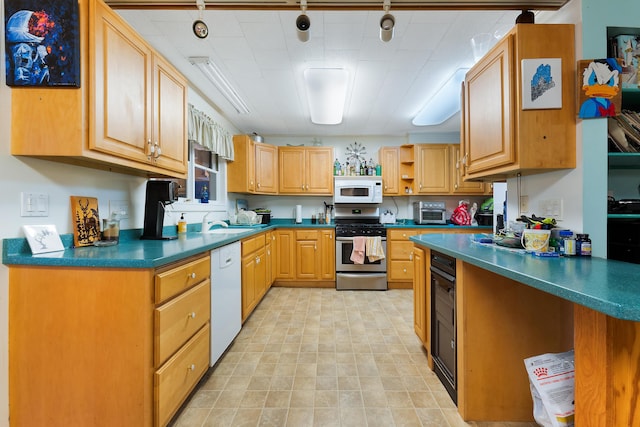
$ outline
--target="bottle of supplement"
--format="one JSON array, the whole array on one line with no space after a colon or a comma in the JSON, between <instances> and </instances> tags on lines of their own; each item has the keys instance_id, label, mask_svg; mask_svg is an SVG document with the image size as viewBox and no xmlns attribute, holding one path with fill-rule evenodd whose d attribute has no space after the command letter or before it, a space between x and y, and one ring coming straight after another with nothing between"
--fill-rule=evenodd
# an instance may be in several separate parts
<instances>
[{"instance_id":1,"label":"bottle of supplement","mask_svg":"<svg viewBox=\"0 0 640 427\"><path fill-rule=\"evenodd\" d=\"M577 234L576 247L576 253L581 256L591 256L592 247L591 243L591 239L590 239L588 234Z\"/></svg>"},{"instance_id":2,"label":"bottle of supplement","mask_svg":"<svg viewBox=\"0 0 640 427\"><path fill-rule=\"evenodd\" d=\"M187 231L187 223L185 219L184 218L184 213L182 213L180 218L177 224L177 231L179 234L186 233Z\"/></svg>"},{"instance_id":3,"label":"bottle of supplement","mask_svg":"<svg viewBox=\"0 0 640 427\"><path fill-rule=\"evenodd\" d=\"M573 234L570 230L562 230L559 234L562 240L561 255L568 256L576 256L576 244Z\"/></svg>"}]
</instances>

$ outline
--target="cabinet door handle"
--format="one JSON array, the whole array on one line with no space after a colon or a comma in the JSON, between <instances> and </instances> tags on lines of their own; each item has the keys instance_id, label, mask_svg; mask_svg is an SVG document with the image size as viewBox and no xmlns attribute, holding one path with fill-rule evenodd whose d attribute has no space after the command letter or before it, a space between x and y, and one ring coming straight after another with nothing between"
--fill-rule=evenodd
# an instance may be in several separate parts
<instances>
[{"instance_id":1,"label":"cabinet door handle","mask_svg":"<svg viewBox=\"0 0 640 427\"><path fill-rule=\"evenodd\" d=\"M314 250L317 250L317 246L318 245L314 244Z\"/></svg>"},{"instance_id":2,"label":"cabinet door handle","mask_svg":"<svg viewBox=\"0 0 640 427\"><path fill-rule=\"evenodd\" d=\"M309 187L307 183L306 188L307 192L308 191Z\"/></svg>"},{"instance_id":3,"label":"cabinet door handle","mask_svg":"<svg viewBox=\"0 0 640 427\"><path fill-rule=\"evenodd\" d=\"M161 148L158 143L157 140L154 145L155 145L156 149L155 148L155 153L154 158L157 159L161 154Z\"/></svg>"},{"instance_id":4,"label":"cabinet door handle","mask_svg":"<svg viewBox=\"0 0 640 427\"><path fill-rule=\"evenodd\" d=\"M257 188L260 188L260 184L259 181L257 184Z\"/></svg>"},{"instance_id":5,"label":"cabinet door handle","mask_svg":"<svg viewBox=\"0 0 640 427\"><path fill-rule=\"evenodd\" d=\"M409 260L412 261L413 261L413 255L412 251L409 255Z\"/></svg>"},{"instance_id":6,"label":"cabinet door handle","mask_svg":"<svg viewBox=\"0 0 640 427\"><path fill-rule=\"evenodd\" d=\"M259 256L257 256L256 259L256 264L259 264L261 260Z\"/></svg>"},{"instance_id":7,"label":"cabinet door handle","mask_svg":"<svg viewBox=\"0 0 640 427\"><path fill-rule=\"evenodd\" d=\"M306 190L305 189L304 183L301 187L302 191Z\"/></svg>"},{"instance_id":8,"label":"cabinet door handle","mask_svg":"<svg viewBox=\"0 0 640 427\"><path fill-rule=\"evenodd\" d=\"M194 312L190 312L192 313L189 313L187 317L193 319L195 319L196 315L196 313Z\"/></svg>"},{"instance_id":9,"label":"cabinet door handle","mask_svg":"<svg viewBox=\"0 0 640 427\"><path fill-rule=\"evenodd\" d=\"M189 365L187 369L190 371L195 371L195 366L196 368L195 364L190 364L192 365Z\"/></svg>"}]
</instances>

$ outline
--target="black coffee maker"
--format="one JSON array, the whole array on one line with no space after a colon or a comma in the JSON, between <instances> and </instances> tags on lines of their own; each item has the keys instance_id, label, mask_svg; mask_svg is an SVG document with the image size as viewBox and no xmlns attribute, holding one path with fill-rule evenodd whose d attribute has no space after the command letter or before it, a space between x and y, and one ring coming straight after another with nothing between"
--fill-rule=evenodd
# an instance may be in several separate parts
<instances>
[{"instance_id":1,"label":"black coffee maker","mask_svg":"<svg viewBox=\"0 0 640 427\"><path fill-rule=\"evenodd\" d=\"M144 222L144 227L141 239L152 240L169 240L177 238L177 236L163 236L163 225L165 213L165 206L172 203L177 200L175 184L173 181L159 180L151 180L147 182L146 191Z\"/></svg>"}]
</instances>

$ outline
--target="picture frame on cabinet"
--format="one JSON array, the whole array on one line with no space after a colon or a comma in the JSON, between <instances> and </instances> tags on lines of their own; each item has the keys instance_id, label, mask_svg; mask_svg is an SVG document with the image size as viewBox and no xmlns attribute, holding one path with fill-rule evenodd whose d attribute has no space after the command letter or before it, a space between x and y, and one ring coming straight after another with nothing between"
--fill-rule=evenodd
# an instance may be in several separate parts
<instances>
[{"instance_id":1,"label":"picture frame on cabinet","mask_svg":"<svg viewBox=\"0 0 640 427\"><path fill-rule=\"evenodd\" d=\"M55 225L24 225L23 230L30 247L32 254L36 254L52 252L63 251L64 247Z\"/></svg>"},{"instance_id":2,"label":"picture frame on cabinet","mask_svg":"<svg viewBox=\"0 0 640 427\"><path fill-rule=\"evenodd\" d=\"M522 59L521 66L522 74L522 110L543 109L562 109L562 58L537 58L535 59Z\"/></svg>"},{"instance_id":3,"label":"picture frame on cabinet","mask_svg":"<svg viewBox=\"0 0 640 427\"><path fill-rule=\"evenodd\" d=\"M587 119L607 117L615 117L620 113L622 105L621 80L621 75L622 69L617 58L603 58L601 59L593 59L579 60L577 65L578 103L579 108L578 117L582 119Z\"/></svg>"},{"instance_id":4,"label":"picture frame on cabinet","mask_svg":"<svg viewBox=\"0 0 640 427\"><path fill-rule=\"evenodd\" d=\"M78 0L4 0L5 29L6 85L13 87L80 87L80 34Z\"/></svg>"}]
</instances>

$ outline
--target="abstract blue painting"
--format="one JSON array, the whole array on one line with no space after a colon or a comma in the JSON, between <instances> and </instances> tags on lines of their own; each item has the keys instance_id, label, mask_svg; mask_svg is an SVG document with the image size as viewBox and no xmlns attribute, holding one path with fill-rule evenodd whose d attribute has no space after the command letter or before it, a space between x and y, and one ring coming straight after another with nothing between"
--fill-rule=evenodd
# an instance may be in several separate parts
<instances>
[{"instance_id":1,"label":"abstract blue painting","mask_svg":"<svg viewBox=\"0 0 640 427\"><path fill-rule=\"evenodd\" d=\"M524 110L531 109L553 109L562 108L562 67L561 58L540 58L536 59L522 59L522 107Z\"/></svg>"},{"instance_id":2,"label":"abstract blue painting","mask_svg":"<svg viewBox=\"0 0 640 427\"><path fill-rule=\"evenodd\" d=\"M79 50L80 38L77 0L5 0L5 40L6 84L10 86L31 86L80 87L80 61Z\"/></svg>"}]
</instances>

